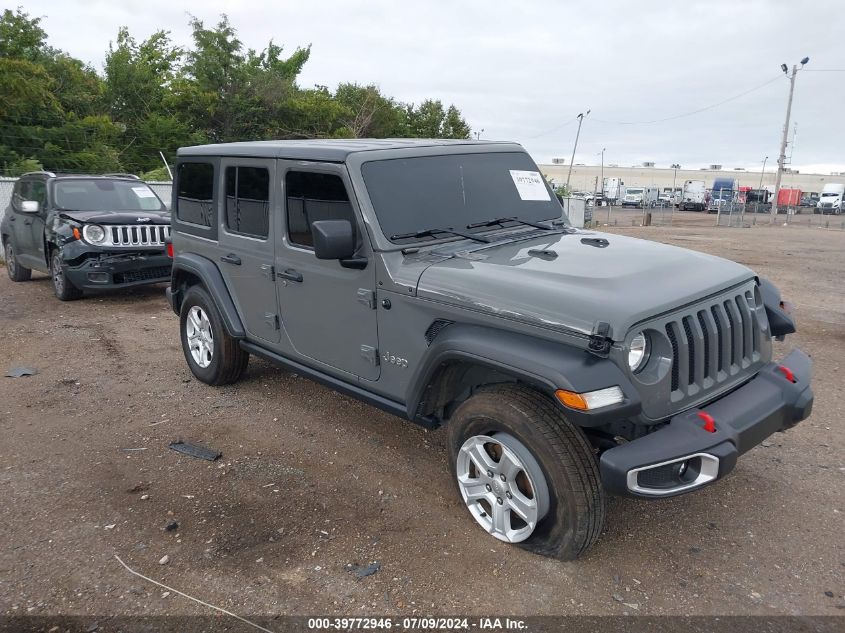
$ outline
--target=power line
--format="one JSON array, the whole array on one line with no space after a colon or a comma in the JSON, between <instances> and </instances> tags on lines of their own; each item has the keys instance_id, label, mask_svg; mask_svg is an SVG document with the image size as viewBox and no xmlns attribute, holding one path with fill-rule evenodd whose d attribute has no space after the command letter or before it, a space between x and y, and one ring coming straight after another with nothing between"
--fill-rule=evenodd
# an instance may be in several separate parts
<instances>
[{"instance_id":1,"label":"power line","mask_svg":"<svg viewBox=\"0 0 845 633\"><path fill-rule=\"evenodd\" d=\"M577 117L569 121L548 130L532 136L523 137L526 139L533 139L550 134L566 127L570 125L574 124L577 119Z\"/></svg>"},{"instance_id":2,"label":"power line","mask_svg":"<svg viewBox=\"0 0 845 633\"><path fill-rule=\"evenodd\" d=\"M780 80L781 75L779 75L759 85L733 96L713 104L688 112L664 118L647 121L615 121L593 118L594 121L611 124L626 125L643 125L652 124L674 120L700 113L720 106L756 91L776 81Z\"/></svg>"}]
</instances>

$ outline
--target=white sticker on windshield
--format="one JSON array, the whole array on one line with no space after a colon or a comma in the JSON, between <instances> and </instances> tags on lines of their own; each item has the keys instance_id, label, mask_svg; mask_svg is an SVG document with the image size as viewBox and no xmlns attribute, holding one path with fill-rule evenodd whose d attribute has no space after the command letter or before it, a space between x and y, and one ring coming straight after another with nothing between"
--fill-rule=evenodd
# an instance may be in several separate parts
<instances>
[{"instance_id":1,"label":"white sticker on windshield","mask_svg":"<svg viewBox=\"0 0 845 633\"><path fill-rule=\"evenodd\" d=\"M155 196L153 191L147 187L132 187L133 192L135 193L137 197L142 198L154 198Z\"/></svg>"},{"instance_id":2,"label":"white sticker on windshield","mask_svg":"<svg viewBox=\"0 0 845 633\"><path fill-rule=\"evenodd\" d=\"M521 200L530 201L546 201L550 200L548 190L544 181L540 173L535 171L509 170Z\"/></svg>"}]
</instances>

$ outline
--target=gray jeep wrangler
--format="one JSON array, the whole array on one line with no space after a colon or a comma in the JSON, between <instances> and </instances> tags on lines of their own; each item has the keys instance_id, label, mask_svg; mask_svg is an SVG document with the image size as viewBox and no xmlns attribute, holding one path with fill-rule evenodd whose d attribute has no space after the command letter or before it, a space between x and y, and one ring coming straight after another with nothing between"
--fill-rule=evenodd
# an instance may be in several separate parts
<instances>
[{"instance_id":1,"label":"gray jeep wrangler","mask_svg":"<svg viewBox=\"0 0 845 633\"><path fill-rule=\"evenodd\" d=\"M234 143L183 148L178 153L172 217L173 275L167 298L180 318L181 341L188 366L199 380L216 386L237 381L253 354L426 427L447 426L449 467L471 517L497 539L564 560L577 558L601 535L607 493L654 499L695 491L730 473L738 457L775 432L788 429L811 414L811 359L797 349L780 362L772 362L772 339L795 331L788 307L771 284L735 262L657 243L573 228L530 156L518 144L435 140L326 140Z\"/></svg>"}]
</instances>

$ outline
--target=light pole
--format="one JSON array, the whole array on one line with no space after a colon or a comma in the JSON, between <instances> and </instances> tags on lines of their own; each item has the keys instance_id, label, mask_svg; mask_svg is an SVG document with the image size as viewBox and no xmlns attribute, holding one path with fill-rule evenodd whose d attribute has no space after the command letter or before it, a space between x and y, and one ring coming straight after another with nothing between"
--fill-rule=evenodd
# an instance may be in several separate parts
<instances>
[{"instance_id":1,"label":"light pole","mask_svg":"<svg viewBox=\"0 0 845 633\"><path fill-rule=\"evenodd\" d=\"M569 193L569 189L570 181L574 159L575 154L580 134L581 126L584 118L589 115L590 111L589 109L584 113L579 113L576 118L578 118L579 122L574 145L570 162L566 184L567 193Z\"/></svg>"},{"instance_id":2,"label":"light pole","mask_svg":"<svg viewBox=\"0 0 845 633\"><path fill-rule=\"evenodd\" d=\"M775 223L778 209L778 198L784 166L786 158L785 154L787 142L792 104L796 77L799 67L797 64L793 65L791 76L785 63L781 65L781 69L790 81L790 87L785 121L779 155L774 192L774 200L772 204L771 215L771 222ZM809 62L809 57L805 57L800 62L800 70Z\"/></svg>"},{"instance_id":3,"label":"light pole","mask_svg":"<svg viewBox=\"0 0 845 633\"><path fill-rule=\"evenodd\" d=\"M480 135L484 133L484 128L483 128L479 131L477 131L475 132L476 140L480 140Z\"/></svg>"},{"instance_id":4,"label":"light pole","mask_svg":"<svg viewBox=\"0 0 845 633\"><path fill-rule=\"evenodd\" d=\"M765 167L769 156L765 156L763 161L759 185L757 190L762 190L762 184L765 171Z\"/></svg>"},{"instance_id":5,"label":"light pole","mask_svg":"<svg viewBox=\"0 0 845 633\"><path fill-rule=\"evenodd\" d=\"M681 168L680 164L675 163L670 166L674 169L673 176L673 181L671 199L673 201L669 202L674 210L674 200L676 196L676 189L675 191L676 182L677 170Z\"/></svg>"}]
</instances>

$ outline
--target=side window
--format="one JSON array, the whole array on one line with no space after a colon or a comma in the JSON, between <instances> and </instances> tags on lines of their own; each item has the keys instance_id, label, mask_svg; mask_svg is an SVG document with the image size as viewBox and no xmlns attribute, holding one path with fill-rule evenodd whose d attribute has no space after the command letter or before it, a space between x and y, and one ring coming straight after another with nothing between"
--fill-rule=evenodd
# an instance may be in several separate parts
<instances>
[{"instance_id":1,"label":"side window","mask_svg":"<svg viewBox=\"0 0 845 633\"><path fill-rule=\"evenodd\" d=\"M46 205L46 186L44 182L40 181L32 181L28 199L39 202L40 208L43 209Z\"/></svg>"},{"instance_id":2,"label":"side window","mask_svg":"<svg viewBox=\"0 0 845 633\"><path fill-rule=\"evenodd\" d=\"M209 163L184 162L180 164L177 173L177 203L176 216L180 221L207 227L212 227L214 222L213 203L214 179L214 166Z\"/></svg>"},{"instance_id":3,"label":"side window","mask_svg":"<svg viewBox=\"0 0 845 633\"><path fill-rule=\"evenodd\" d=\"M26 196L28 195L31 182L19 180L15 184L12 196L12 202L15 208L19 208L22 201L28 199Z\"/></svg>"},{"instance_id":4,"label":"side window","mask_svg":"<svg viewBox=\"0 0 845 633\"><path fill-rule=\"evenodd\" d=\"M226 167L225 217L227 229L232 232L254 237L265 238L269 235L269 171L265 168L241 166L239 167Z\"/></svg>"},{"instance_id":5,"label":"side window","mask_svg":"<svg viewBox=\"0 0 845 633\"><path fill-rule=\"evenodd\" d=\"M349 220L357 237L357 223L342 179L335 175L315 172L289 171L285 178L287 223L288 237L293 244L309 247L313 247L313 237L311 231L311 223L318 220L341 219Z\"/></svg>"}]
</instances>

